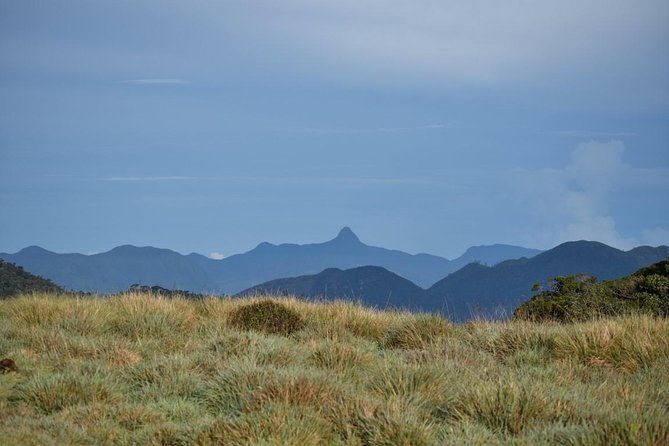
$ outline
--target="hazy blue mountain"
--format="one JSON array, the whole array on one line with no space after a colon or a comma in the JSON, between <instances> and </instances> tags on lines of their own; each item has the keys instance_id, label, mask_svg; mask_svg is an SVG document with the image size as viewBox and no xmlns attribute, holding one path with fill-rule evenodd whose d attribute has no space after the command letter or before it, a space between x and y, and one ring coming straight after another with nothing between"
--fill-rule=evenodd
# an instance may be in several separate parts
<instances>
[{"instance_id":1,"label":"hazy blue mountain","mask_svg":"<svg viewBox=\"0 0 669 446\"><path fill-rule=\"evenodd\" d=\"M448 311L456 320L479 314L487 316L504 313L508 314L517 306L532 296L531 287L536 282L544 283L555 276L585 273L595 276L601 280L616 279L630 274L640 268L665 259L669 256L669 246L652 247L644 246L627 251L622 251L598 242L582 241L565 243L528 259L507 260L491 267L475 263L470 264L446 277L427 290L436 297L446 299Z\"/></svg>"},{"instance_id":2,"label":"hazy blue mountain","mask_svg":"<svg viewBox=\"0 0 669 446\"><path fill-rule=\"evenodd\" d=\"M253 250L217 261L210 260L204 267L215 280L220 290L235 293L255 285L278 278L319 273L328 268L348 269L368 265L380 266L409 279L421 285L433 283L453 270L450 261L441 257L427 254L412 255L401 251L369 246L361 242L349 228L345 227L339 233L335 239L322 243L300 245L294 244L275 245L268 243L261 243ZM203 258L197 259L204 264Z\"/></svg>"},{"instance_id":3,"label":"hazy blue mountain","mask_svg":"<svg viewBox=\"0 0 669 446\"><path fill-rule=\"evenodd\" d=\"M22 265L26 270L42 275L67 288L76 290L109 293L127 289L131 284L156 285L167 288L176 288L198 293L232 294L270 280L318 273L328 268L348 269L370 265L380 266L410 280L422 287L427 287L471 261L476 260L491 264L503 259L534 255L536 250L504 245L485 246L472 248L459 258L452 261L435 255L423 254L412 255L401 251L369 246L361 242L349 227L344 227L335 238L327 242L301 245L293 244L274 245L266 242L247 252L216 260L195 253L185 256L170 250L147 247L120 246L108 252L94 255L70 254L57 254L38 247L29 247L15 254L0 254L0 258Z\"/></svg>"},{"instance_id":4,"label":"hazy blue mountain","mask_svg":"<svg viewBox=\"0 0 669 446\"><path fill-rule=\"evenodd\" d=\"M501 245L475 248L475 252L470 252L461 258L451 261L442 257L428 254L409 254L401 251L369 246L360 241L350 228L344 227L335 239L322 243L300 245L294 244L275 245L268 243L261 243L253 250L217 261L195 254L190 257L203 267L216 282L218 289L230 293L235 293L253 286L273 279L305 275L316 274L328 268L350 269L361 266L373 265L382 267L409 280L422 287L427 287L473 260L479 260L488 262L536 254L537 250Z\"/></svg>"},{"instance_id":5,"label":"hazy blue mountain","mask_svg":"<svg viewBox=\"0 0 669 446\"><path fill-rule=\"evenodd\" d=\"M381 267L373 266L365 266L344 270L333 268L329 268L317 274L273 280L243 291L239 295L274 294L289 294L298 296L328 300L338 299L359 300L366 305L381 308L398 308L433 311L438 306L430 294L410 281Z\"/></svg>"},{"instance_id":6,"label":"hazy blue mountain","mask_svg":"<svg viewBox=\"0 0 669 446\"><path fill-rule=\"evenodd\" d=\"M623 277L643 267L669 257L669 248L665 246L655 248L644 246L625 252L597 242L578 241L566 243L531 258L504 261L494 266L472 263L449 275L426 290L391 272L379 267L363 267L345 270L327 269L317 274L273 280L251 288L240 294L251 294L267 292L280 294L286 292L300 296L332 298L349 298L358 299L368 305L381 307L390 306L440 312L457 321L466 320L476 316L503 317L510 315L512 310L531 296L531 286L537 282L544 282L558 275L567 275L583 272L596 276L602 280Z\"/></svg>"},{"instance_id":7,"label":"hazy blue mountain","mask_svg":"<svg viewBox=\"0 0 669 446\"><path fill-rule=\"evenodd\" d=\"M542 282L556 276L585 272L602 280L623 277L641 268L669 257L669 247L639 247L626 252L595 242L582 241L565 243L535 256L503 261L493 266L471 263L454 272L461 262L473 259L491 263L506 255L532 255L536 251L501 245L472 248L459 258L452 261L436 256L421 254L415 255L366 245L348 228L343 228L336 238L327 242L307 245L262 243L249 252L215 260L196 254L184 256L173 251L148 247L121 246L104 253L92 255L72 254L57 254L38 247L28 247L15 254L0 254L0 258L24 267L26 271L45 277L66 289L108 293L123 291L133 284L158 286L168 289L180 289L198 293L237 293L259 284L264 287L308 296L345 297L359 298L371 305L409 308L415 306L432 311L442 311L458 321L479 314L490 316L500 310L507 313L531 296L530 289L535 282ZM421 289L434 282L436 278L442 278L427 290Z\"/></svg>"},{"instance_id":8,"label":"hazy blue mountain","mask_svg":"<svg viewBox=\"0 0 669 446\"><path fill-rule=\"evenodd\" d=\"M91 255L73 254L57 254L35 246L28 247L14 254L0 254L0 258L18 265L35 274L48 278L64 288L78 291L108 293L120 292L137 283L195 291L211 290L216 287L205 271L196 263L176 252L164 249L123 245L104 253Z\"/></svg>"}]
</instances>

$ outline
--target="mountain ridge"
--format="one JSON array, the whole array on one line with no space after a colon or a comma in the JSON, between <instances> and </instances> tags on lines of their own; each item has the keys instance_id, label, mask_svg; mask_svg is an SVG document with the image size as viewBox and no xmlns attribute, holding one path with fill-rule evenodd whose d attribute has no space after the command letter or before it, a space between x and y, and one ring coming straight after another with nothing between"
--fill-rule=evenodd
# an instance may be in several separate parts
<instances>
[{"instance_id":1,"label":"mountain ridge","mask_svg":"<svg viewBox=\"0 0 669 446\"><path fill-rule=\"evenodd\" d=\"M390 296L405 293L413 297L407 302L393 302L394 307L439 312L459 321L478 316L500 318L510 315L512 310L532 296L531 287L536 282L546 282L556 276L584 273L597 276L601 280L613 279L629 275L640 268L664 259L669 255L669 247L638 247L625 252L599 242L576 241L564 243L535 257L507 260L492 266L472 262L426 289L412 283L408 292L386 287L381 291ZM260 284L244 291L240 295L268 292L272 293L281 292L312 298L329 298L319 283L328 282L330 289L345 289L348 282L357 283L364 282L365 278L360 275L364 267L338 271L340 283L332 282L335 278L331 270L325 270L314 275L277 279ZM358 288L361 292L356 297L369 305L385 307L383 301L378 298L378 291L367 288ZM392 283L394 273L384 269L387 283Z\"/></svg>"},{"instance_id":2,"label":"mountain ridge","mask_svg":"<svg viewBox=\"0 0 669 446\"><path fill-rule=\"evenodd\" d=\"M351 228L346 226L333 239L323 242L298 245L293 243L276 244L261 242L254 249L217 260L195 253L184 255L168 249L124 244L102 253L87 255L75 253L59 254L34 245L13 254L0 253L0 257L23 266L28 270L44 276L69 289L91 292L113 293L121 291L136 283L182 289L197 293L232 294L273 279L318 273L329 267L348 269L360 266L373 265L381 266L423 287L429 286L470 261L471 253L452 260L430 254L410 254L403 251L365 245ZM533 255L540 251L519 247L507 247L501 254L496 246L478 248L484 261L499 260L513 256Z\"/></svg>"}]
</instances>

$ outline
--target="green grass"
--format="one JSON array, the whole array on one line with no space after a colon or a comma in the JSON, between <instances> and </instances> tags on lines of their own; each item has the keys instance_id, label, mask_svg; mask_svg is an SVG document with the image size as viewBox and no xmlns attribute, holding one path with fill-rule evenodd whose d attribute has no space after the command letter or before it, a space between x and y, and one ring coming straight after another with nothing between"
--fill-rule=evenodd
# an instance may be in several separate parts
<instances>
[{"instance_id":1,"label":"green grass","mask_svg":"<svg viewBox=\"0 0 669 446\"><path fill-rule=\"evenodd\" d=\"M2 444L217 444L372 445L491 444L656 445L669 444L669 320L638 315L569 324L518 321L505 323L476 321L457 326L435 316L376 311L346 302L312 303L293 298L249 299L210 299L192 301L133 294L103 299L37 294L0 301L0 356L15 359L20 372L0 374L0 433ZM268 326L261 323L272 316L278 318Z\"/></svg>"}]
</instances>

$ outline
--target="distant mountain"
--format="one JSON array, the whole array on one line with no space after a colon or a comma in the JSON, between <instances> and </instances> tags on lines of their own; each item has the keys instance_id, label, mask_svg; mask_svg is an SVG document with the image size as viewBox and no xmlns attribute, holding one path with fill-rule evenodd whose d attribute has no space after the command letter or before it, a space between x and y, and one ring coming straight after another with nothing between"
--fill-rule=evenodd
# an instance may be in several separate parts
<instances>
[{"instance_id":1,"label":"distant mountain","mask_svg":"<svg viewBox=\"0 0 669 446\"><path fill-rule=\"evenodd\" d=\"M205 289L215 289L215 284L200 266L178 253L165 249L124 245L103 253L91 255L73 254L57 254L35 246L28 247L15 254L0 254L0 258L21 265L30 272L49 278L62 287L73 290L88 292L115 293L128 289L133 283L157 285L167 288L198 291Z\"/></svg>"},{"instance_id":2,"label":"distant mountain","mask_svg":"<svg viewBox=\"0 0 669 446\"><path fill-rule=\"evenodd\" d=\"M317 274L281 279L270 281L244 291L239 295L272 294L288 294L312 298L360 300L366 305L382 308L395 308L433 310L435 306L432 298L427 292L410 281L381 267L373 266L365 266L344 270L333 268L329 268Z\"/></svg>"},{"instance_id":3,"label":"distant mountain","mask_svg":"<svg viewBox=\"0 0 669 446\"><path fill-rule=\"evenodd\" d=\"M19 266L0 260L0 299L23 293L40 292L64 292L64 290L49 280L29 273Z\"/></svg>"},{"instance_id":4,"label":"distant mountain","mask_svg":"<svg viewBox=\"0 0 669 446\"><path fill-rule=\"evenodd\" d=\"M430 284L454 270L449 260L437 256L426 254L411 255L401 251L369 246L361 242L349 227L344 227L336 237L328 242L302 245L292 244L275 245L268 243L261 243L254 249L243 254L234 255L218 261L208 259L196 258L215 280L218 288L227 292L235 293L257 284L278 278L318 273L328 268L337 268L348 269L368 265L380 266L420 284Z\"/></svg>"},{"instance_id":5,"label":"distant mountain","mask_svg":"<svg viewBox=\"0 0 669 446\"><path fill-rule=\"evenodd\" d=\"M190 291L194 293L234 294L261 284L253 289L286 290L297 295L358 298L371 305L410 308L414 306L431 311L441 311L458 321L477 315L510 314L512 309L531 297L531 288L534 283L547 281L556 276L586 273L603 280L624 277L640 268L665 259L669 256L669 247L639 247L625 252L597 242L580 241L566 243L536 255L536 250L503 245L496 245L471 248L462 256L452 261L428 254L415 255L366 245L348 228L343 228L337 237L327 242L307 245L262 243L249 252L215 260L196 254L184 256L173 251L148 247L120 246L108 252L94 255L58 254L36 247L26 248L15 254L0 254L0 258L24 267L26 271L46 277L66 289L106 293L120 292L135 284ZM495 263L508 255L525 257ZM470 260L479 260L461 267Z\"/></svg>"},{"instance_id":6,"label":"distant mountain","mask_svg":"<svg viewBox=\"0 0 669 446\"><path fill-rule=\"evenodd\" d=\"M536 249L531 249L517 246L502 244L495 244L493 245L484 245L471 247L461 256L452 261L453 265L456 265L458 269L470 263L477 262L485 265L492 266L505 260L525 258L530 258L539 254L544 251Z\"/></svg>"},{"instance_id":7,"label":"distant mountain","mask_svg":"<svg viewBox=\"0 0 669 446\"><path fill-rule=\"evenodd\" d=\"M509 315L512 309L532 296L531 287L535 282L545 282L554 277L582 273L595 276L601 280L613 279L629 275L640 268L665 259L669 256L669 247L661 246L656 248L643 246L625 252L598 242L582 241L564 243L529 259L508 260L491 267L475 263L470 264L446 277L429 288L428 292L435 296L446 300L448 310L457 320L478 314L489 316L502 313Z\"/></svg>"},{"instance_id":8,"label":"distant mountain","mask_svg":"<svg viewBox=\"0 0 669 446\"><path fill-rule=\"evenodd\" d=\"M379 266L408 279L422 287L427 287L470 262L476 260L490 265L509 258L529 257L540 251L505 245L482 246L469 249L463 256L451 261L431 254L409 254L401 251L369 246L361 242L349 227L345 227L330 241L306 245L288 244L275 245L264 242L248 252L216 260L195 253L184 256L171 250L148 247L120 246L107 252L93 255L71 254L58 254L33 246L12 254L0 253L0 258L22 265L27 270L48 278L62 286L74 290L105 293L115 293L127 289L131 284L156 285L170 289L176 288L197 293L232 294L270 280L318 273L328 268L348 269L369 265Z\"/></svg>"},{"instance_id":9,"label":"distant mountain","mask_svg":"<svg viewBox=\"0 0 669 446\"><path fill-rule=\"evenodd\" d=\"M400 251L370 246L362 243L349 227L344 227L334 239L323 243L299 245L295 244L274 245L269 243L261 243L253 250L216 261L197 254L190 254L190 258L206 270L216 283L217 289L230 293L235 293L261 283L274 279L319 273L328 268L350 269L361 266L373 265L382 267L409 280L422 287L428 286L471 261L478 260L492 264L502 260L534 255L540 251L505 245L495 245L488 247L478 247L459 258L452 261L430 254L410 254Z\"/></svg>"},{"instance_id":10,"label":"distant mountain","mask_svg":"<svg viewBox=\"0 0 669 446\"><path fill-rule=\"evenodd\" d=\"M669 247L641 247L625 252L597 242L580 241L565 243L531 258L504 261L494 266L472 263L449 275L426 290L391 272L379 267L364 267L345 270L327 269L317 274L270 281L246 290L240 294L271 293L288 293L306 297L345 298L360 299L364 304L380 307L390 306L441 312L455 321L466 320L476 316L501 318L509 316L514 308L532 296L531 287L535 282L545 282L556 276L584 273L596 276L602 280L623 277L643 267L668 257Z\"/></svg>"}]
</instances>

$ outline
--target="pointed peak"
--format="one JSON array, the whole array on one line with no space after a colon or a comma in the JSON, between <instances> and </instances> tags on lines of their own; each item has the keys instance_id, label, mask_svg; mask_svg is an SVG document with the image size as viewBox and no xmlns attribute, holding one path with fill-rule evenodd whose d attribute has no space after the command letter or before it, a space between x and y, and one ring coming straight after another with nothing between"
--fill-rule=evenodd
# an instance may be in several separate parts
<instances>
[{"instance_id":1,"label":"pointed peak","mask_svg":"<svg viewBox=\"0 0 669 446\"><path fill-rule=\"evenodd\" d=\"M360 241L359 239L351 229L347 226L341 229L337 236L335 240L344 241L356 242L359 243Z\"/></svg>"}]
</instances>

